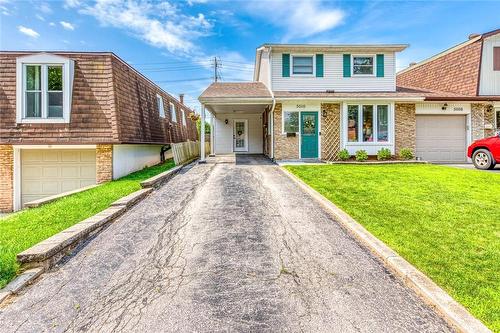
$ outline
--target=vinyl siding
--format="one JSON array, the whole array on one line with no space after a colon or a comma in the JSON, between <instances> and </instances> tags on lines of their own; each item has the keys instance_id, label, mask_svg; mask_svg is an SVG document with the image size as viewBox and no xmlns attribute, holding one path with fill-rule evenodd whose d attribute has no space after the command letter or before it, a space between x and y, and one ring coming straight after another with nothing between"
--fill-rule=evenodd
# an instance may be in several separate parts
<instances>
[{"instance_id":1,"label":"vinyl siding","mask_svg":"<svg viewBox=\"0 0 500 333\"><path fill-rule=\"evenodd\" d=\"M259 154L263 153L263 141L262 114L243 114L239 113L237 114L217 114L217 118L214 119L215 147L215 154L227 154L233 152L233 135L234 119L247 119L248 123L248 153ZM228 124L225 124L225 119L228 119Z\"/></svg>"},{"instance_id":2,"label":"vinyl siding","mask_svg":"<svg viewBox=\"0 0 500 333\"><path fill-rule=\"evenodd\" d=\"M282 77L282 53L272 53L272 86L274 91L323 91L327 90L344 91L395 91L395 57L394 53L384 53L384 60L385 64L384 73L384 77L355 77L343 77L343 53L324 53L324 77L299 77L291 75L290 77ZM376 66L374 70L376 73Z\"/></svg>"},{"instance_id":3,"label":"vinyl siding","mask_svg":"<svg viewBox=\"0 0 500 333\"><path fill-rule=\"evenodd\" d=\"M479 95L500 95L500 71L493 71L493 47L500 47L500 34L485 39L483 45L481 66L480 83Z\"/></svg>"}]
</instances>

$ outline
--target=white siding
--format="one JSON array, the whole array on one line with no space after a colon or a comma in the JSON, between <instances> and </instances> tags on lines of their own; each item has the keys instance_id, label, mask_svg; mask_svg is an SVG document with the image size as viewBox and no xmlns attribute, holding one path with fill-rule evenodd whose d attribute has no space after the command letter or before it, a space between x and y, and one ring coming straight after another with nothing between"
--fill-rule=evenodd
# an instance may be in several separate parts
<instances>
[{"instance_id":1,"label":"white siding","mask_svg":"<svg viewBox=\"0 0 500 333\"><path fill-rule=\"evenodd\" d=\"M384 71L384 77L353 77L343 78L343 53L324 53L324 77L320 78L314 77L282 77L282 53L272 53L272 87L274 91L323 91L327 90L344 91L395 91L395 53L383 53L385 66ZM292 53L293 56L298 53Z\"/></svg>"},{"instance_id":2,"label":"white siding","mask_svg":"<svg viewBox=\"0 0 500 333\"><path fill-rule=\"evenodd\" d=\"M263 153L263 139L262 114L247 114L237 113L235 114L217 114L214 120L214 129L215 133L214 138L215 154L227 154L233 152L233 135L234 119L247 119L248 123L248 153L259 154ZM228 124L225 124L225 119L228 119Z\"/></svg>"},{"instance_id":3,"label":"white siding","mask_svg":"<svg viewBox=\"0 0 500 333\"><path fill-rule=\"evenodd\" d=\"M270 53L267 51L263 51L261 60L260 64L259 77L259 81L263 83L269 88L271 88L270 83L270 73L269 68L270 58Z\"/></svg>"},{"instance_id":4,"label":"white siding","mask_svg":"<svg viewBox=\"0 0 500 333\"><path fill-rule=\"evenodd\" d=\"M443 111L444 102L442 103L416 103L416 114L434 114L443 115L466 114L470 114L471 110L471 103L459 103L461 104L453 103L446 103L447 105L446 109Z\"/></svg>"},{"instance_id":5,"label":"white siding","mask_svg":"<svg viewBox=\"0 0 500 333\"><path fill-rule=\"evenodd\" d=\"M127 175L132 172L143 169L144 167L158 164L160 161L160 152L162 145L113 145L113 180ZM172 157L167 155L166 158Z\"/></svg>"},{"instance_id":6,"label":"white siding","mask_svg":"<svg viewBox=\"0 0 500 333\"><path fill-rule=\"evenodd\" d=\"M480 82L479 95L500 95L500 71L493 71L493 47L500 47L500 34L485 39L483 45L482 58L481 65Z\"/></svg>"}]
</instances>

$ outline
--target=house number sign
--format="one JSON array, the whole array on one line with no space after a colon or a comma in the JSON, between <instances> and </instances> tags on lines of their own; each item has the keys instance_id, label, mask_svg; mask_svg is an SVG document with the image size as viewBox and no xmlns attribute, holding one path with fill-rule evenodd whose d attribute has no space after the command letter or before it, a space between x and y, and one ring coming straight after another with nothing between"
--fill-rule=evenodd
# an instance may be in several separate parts
<instances>
[{"instance_id":1,"label":"house number sign","mask_svg":"<svg viewBox=\"0 0 500 333\"><path fill-rule=\"evenodd\" d=\"M297 104L296 107L298 109L305 109L306 107L306 105L304 104Z\"/></svg>"}]
</instances>

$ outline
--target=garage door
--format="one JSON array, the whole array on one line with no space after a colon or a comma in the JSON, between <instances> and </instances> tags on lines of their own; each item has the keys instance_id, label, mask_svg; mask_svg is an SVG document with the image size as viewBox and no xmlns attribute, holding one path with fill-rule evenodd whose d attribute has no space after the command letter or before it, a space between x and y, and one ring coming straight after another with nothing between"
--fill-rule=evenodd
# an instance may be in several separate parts
<instances>
[{"instance_id":1,"label":"garage door","mask_svg":"<svg viewBox=\"0 0 500 333\"><path fill-rule=\"evenodd\" d=\"M34 200L68 191L91 185L96 183L96 158L95 149L87 150L56 150L49 149L45 150L21 150L21 198L22 204Z\"/></svg>"},{"instance_id":2,"label":"garage door","mask_svg":"<svg viewBox=\"0 0 500 333\"><path fill-rule=\"evenodd\" d=\"M434 162L453 163L466 161L466 117L462 115L439 116L423 115L417 115L416 152L416 156L424 160Z\"/></svg>"}]
</instances>

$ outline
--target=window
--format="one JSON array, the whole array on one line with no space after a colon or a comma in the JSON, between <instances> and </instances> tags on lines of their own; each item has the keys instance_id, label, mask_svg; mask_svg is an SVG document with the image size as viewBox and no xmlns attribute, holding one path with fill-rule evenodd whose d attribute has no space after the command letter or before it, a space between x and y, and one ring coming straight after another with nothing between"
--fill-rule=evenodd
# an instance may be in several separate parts
<instances>
[{"instance_id":1,"label":"window","mask_svg":"<svg viewBox=\"0 0 500 333\"><path fill-rule=\"evenodd\" d=\"M313 56L293 56L292 59L292 64L293 68L292 73L295 75L312 75L313 73L314 63Z\"/></svg>"},{"instance_id":2,"label":"window","mask_svg":"<svg viewBox=\"0 0 500 333\"><path fill-rule=\"evenodd\" d=\"M497 110L496 108L495 115L496 127L500 132L500 108L498 108Z\"/></svg>"},{"instance_id":3,"label":"window","mask_svg":"<svg viewBox=\"0 0 500 333\"><path fill-rule=\"evenodd\" d=\"M73 61L67 58L43 53L16 58L16 101L17 123L25 122L30 123L44 122L55 123L69 123L70 117L73 71Z\"/></svg>"},{"instance_id":4,"label":"window","mask_svg":"<svg viewBox=\"0 0 500 333\"><path fill-rule=\"evenodd\" d=\"M298 133L299 131L299 112L284 112L283 115L283 132L286 133Z\"/></svg>"},{"instance_id":5,"label":"window","mask_svg":"<svg viewBox=\"0 0 500 333\"><path fill-rule=\"evenodd\" d=\"M158 95L156 96L157 100L157 104L159 112L159 114L161 118L165 118L165 116L163 100L162 96Z\"/></svg>"},{"instance_id":6,"label":"window","mask_svg":"<svg viewBox=\"0 0 500 333\"><path fill-rule=\"evenodd\" d=\"M347 105L347 142L389 142L389 105L373 105L367 104L365 105Z\"/></svg>"},{"instance_id":7,"label":"window","mask_svg":"<svg viewBox=\"0 0 500 333\"><path fill-rule=\"evenodd\" d=\"M374 57L372 56L353 56L353 67L352 69L353 75L373 75L374 73Z\"/></svg>"},{"instance_id":8,"label":"window","mask_svg":"<svg viewBox=\"0 0 500 333\"><path fill-rule=\"evenodd\" d=\"M174 103L170 102L169 103L169 109L171 117L172 122L177 122L177 119L175 107Z\"/></svg>"},{"instance_id":9,"label":"window","mask_svg":"<svg viewBox=\"0 0 500 333\"><path fill-rule=\"evenodd\" d=\"M493 70L496 71L500 71L500 47L493 47Z\"/></svg>"},{"instance_id":10,"label":"window","mask_svg":"<svg viewBox=\"0 0 500 333\"><path fill-rule=\"evenodd\" d=\"M182 109L182 125L185 126L186 126L186 113L184 109Z\"/></svg>"},{"instance_id":11,"label":"window","mask_svg":"<svg viewBox=\"0 0 500 333\"><path fill-rule=\"evenodd\" d=\"M359 110L359 106L357 105L349 105L348 108L348 141L351 142L357 142L358 140L358 135L359 131L358 130Z\"/></svg>"}]
</instances>

